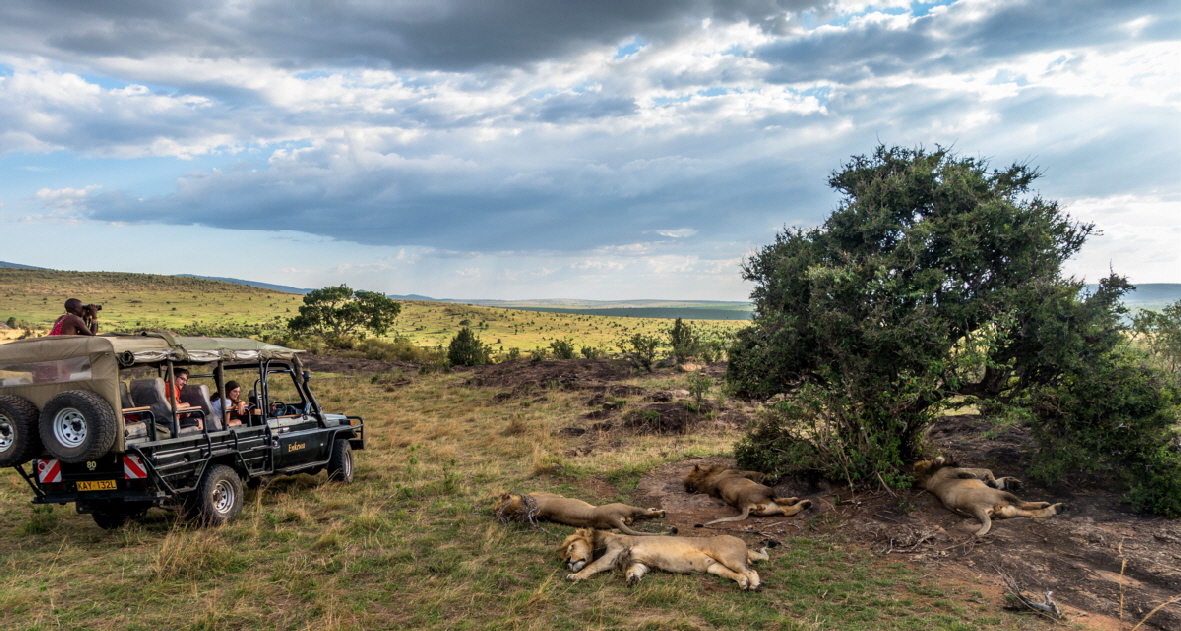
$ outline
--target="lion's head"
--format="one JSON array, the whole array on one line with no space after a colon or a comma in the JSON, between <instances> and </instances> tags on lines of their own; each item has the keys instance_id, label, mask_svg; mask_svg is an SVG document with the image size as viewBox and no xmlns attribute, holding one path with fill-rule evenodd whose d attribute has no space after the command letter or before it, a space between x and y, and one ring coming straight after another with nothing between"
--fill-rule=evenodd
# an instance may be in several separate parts
<instances>
[{"instance_id":1,"label":"lion's head","mask_svg":"<svg viewBox=\"0 0 1181 631\"><path fill-rule=\"evenodd\" d=\"M579 529L573 534L568 536L559 547L558 555L567 565L571 572L579 572L593 560L595 533L595 529Z\"/></svg>"},{"instance_id":2,"label":"lion's head","mask_svg":"<svg viewBox=\"0 0 1181 631\"><path fill-rule=\"evenodd\" d=\"M959 466L953 461L943 457L938 457L934 459L918 461L913 466L913 471L916 481L920 485L931 477L937 471L946 467L954 467Z\"/></svg>"},{"instance_id":3,"label":"lion's head","mask_svg":"<svg viewBox=\"0 0 1181 631\"><path fill-rule=\"evenodd\" d=\"M684 488L687 493L696 493L709 487L709 481L722 472L727 470L727 467L719 465L708 465L704 467L695 464L692 470L688 473L684 479Z\"/></svg>"}]
</instances>

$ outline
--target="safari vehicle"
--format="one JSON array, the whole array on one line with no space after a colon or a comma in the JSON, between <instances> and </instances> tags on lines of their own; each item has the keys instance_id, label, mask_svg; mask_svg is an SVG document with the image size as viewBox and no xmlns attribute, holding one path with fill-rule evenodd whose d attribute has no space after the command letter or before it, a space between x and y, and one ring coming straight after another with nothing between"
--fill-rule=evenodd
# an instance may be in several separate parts
<instances>
[{"instance_id":1,"label":"safari vehicle","mask_svg":"<svg viewBox=\"0 0 1181 631\"><path fill-rule=\"evenodd\" d=\"M360 417L324 413L309 388L310 374L301 367L298 350L242 339L175 337L164 332L134 335L60 336L31 339L0 345L0 466L13 466L34 490L33 504L74 504L79 514L91 514L100 528L116 528L154 506L178 505L205 524L222 524L234 518L242 508L244 483L253 485L270 476L327 470L330 478L348 483L354 478L353 451L365 448L364 423ZM226 381L236 379L252 408L231 422L215 414L212 399L226 401ZM165 389L181 366L190 371L189 383L174 397Z\"/></svg>"}]
</instances>

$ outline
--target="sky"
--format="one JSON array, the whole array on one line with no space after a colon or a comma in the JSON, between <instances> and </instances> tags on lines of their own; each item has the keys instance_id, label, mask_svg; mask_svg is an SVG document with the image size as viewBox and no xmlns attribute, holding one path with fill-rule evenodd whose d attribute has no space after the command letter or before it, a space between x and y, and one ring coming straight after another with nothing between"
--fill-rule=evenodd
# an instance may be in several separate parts
<instances>
[{"instance_id":1,"label":"sky","mask_svg":"<svg viewBox=\"0 0 1181 631\"><path fill-rule=\"evenodd\" d=\"M1041 169L1036 192L1098 230L1064 272L1092 283L1114 271L1139 284L1181 281L1181 2L1125 0L668 0L337 0L84 1L8 0L0 5L0 260L57 269L225 276L300 287L344 285L389 293L477 299L545 298L746 300L752 287L741 279L741 263L786 228L819 226L839 201L826 182L830 173L879 144L946 148L1002 168L1018 161Z\"/></svg>"}]
</instances>

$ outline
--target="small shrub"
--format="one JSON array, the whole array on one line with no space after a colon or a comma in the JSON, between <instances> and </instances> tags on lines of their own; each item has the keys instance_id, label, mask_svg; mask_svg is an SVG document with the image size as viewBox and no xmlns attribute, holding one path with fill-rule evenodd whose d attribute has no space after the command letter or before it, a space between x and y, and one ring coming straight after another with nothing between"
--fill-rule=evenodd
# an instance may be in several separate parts
<instances>
[{"instance_id":1,"label":"small shrub","mask_svg":"<svg viewBox=\"0 0 1181 631\"><path fill-rule=\"evenodd\" d=\"M699 372L693 372L688 379L688 390L698 405L703 402L705 397L710 391L713 385L713 379L706 375Z\"/></svg>"},{"instance_id":2,"label":"small shrub","mask_svg":"<svg viewBox=\"0 0 1181 631\"><path fill-rule=\"evenodd\" d=\"M510 347L507 352L506 359L510 361L517 359L521 356L520 348L516 347Z\"/></svg>"},{"instance_id":3,"label":"small shrub","mask_svg":"<svg viewBox=\"0 0 1181 631\"><path fill-rule=\"evenodd\" d=\"M556 339L550 344L555 358L565 360L574 359L575 355L575 350L572 341L568 339Z\"/></svg>"},{"instance_id":4,"label":"small shrub","mask_svg":"<svg viewBox=\"0 0 1181 631\"><path fill-rule=\"evenodd\" d=\"M452 366L472 366L490 363L491 347L482 343L470 328L464 327L459 332L451 341L448 348L447 358Z\"/></svg>"},{"instance_id":5,"label":"small shrub","mask_svg":"<svg viewBox=\"0 0 1181 631\"><path fill-rule=\"evenodd\" d=\"M1148 365L1146 358L1126 348L1102 356L1075 374L1064 377L1060 383L1034 394L1034 407L1038 415L1032 426L1038 454L1029 470L1030 475L1044 482L1054 482L1073 470L1093 471L1105 469L1121 478L1128 488L1125 498L1137 509L1168 517L1181 517L1181 455L1178 451L1178 403L1181 399L1181 389L1166 371Z\"/></svg>"},{"instance_id":6,"label":"small shrub","mask_svg":"<svg viewBox=\"0 0 1181 631\"><path fill-rule=\"evenodd\" d=\"M588 359L599 359L604 357L605 353L599 348L591 346L583 346L580 351L583 356Z\"/></svg>"},{"instance_id":7,"label":"small shrub","mask_svg":"<svg viewBox=\"0 0 1181 631\"><path fill-rule=\"evenodd\" d=\"M544 348L534 348L530 353L530 358L532 363L538 363L545 360L549 358L549 350Z\"/></svg>"},{"instance_id":8,"label":"small shrub","mask_svg":"<svg viewBox=\"0 0 1181 631\"><path fill-rule=\"evenodd\" d=\"M651 372L655 358L656 350L662 343L659 338L641 333L636 333L628 337L621 339L618 344L626 357L639 367Z\"/></svg>"}]
</instances>

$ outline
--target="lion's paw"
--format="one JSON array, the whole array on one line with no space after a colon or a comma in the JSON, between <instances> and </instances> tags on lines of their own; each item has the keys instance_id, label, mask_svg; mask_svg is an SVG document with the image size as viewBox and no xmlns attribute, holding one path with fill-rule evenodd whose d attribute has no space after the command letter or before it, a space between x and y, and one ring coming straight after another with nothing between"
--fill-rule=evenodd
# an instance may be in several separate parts
<instances>
[{"instance_id":1,"label":"lion's paw","mask_svg":"<svg viewBox=\"0 0 1181 631\"><path fill-rule=\"evenodd\" d=\"M1066 503L1058 503L1050 506L1050 508L1054 510L1056 514L1061 514L1072 510L1072 506Z\"/></svg>"},{"instance_id":2,"label":"lion's paw","mask_svg":"<svg viewBox=\"0 0 1181 631\"><path fill-rule=\"evenodd\" d=\"M634 573L628 573L626 576L626 583L630 586L634 586L638 584L641 580L641 576Z\"/></svg>"},{"instance_id":3,"label":"lion's paw","mask_svg":"<svg viewBox=\"0 0 1181 631\"><path fill-rule=\"evenodd\" d=\"M577 582L577 581L581 580L582 577L581 577L576 574L569 574L565 577L569 580Z\"/></svg>"}]
</instances>

